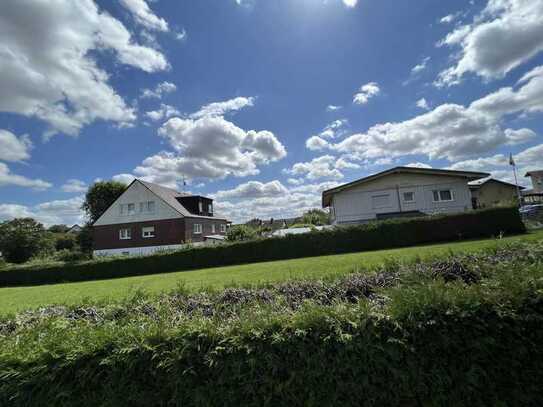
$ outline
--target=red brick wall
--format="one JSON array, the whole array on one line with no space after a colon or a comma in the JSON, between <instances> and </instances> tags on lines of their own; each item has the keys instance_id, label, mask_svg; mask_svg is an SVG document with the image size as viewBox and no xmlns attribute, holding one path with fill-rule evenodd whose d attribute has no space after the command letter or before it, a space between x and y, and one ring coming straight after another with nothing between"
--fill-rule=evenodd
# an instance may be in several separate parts
<instances>
[{"instance_id":1,"label":"red brick wall","mask_svg":"<svg viewBox=\"0 0 543 407\"><path fill-rule=\"evenodd\" d=\"M129 248L153 246L175 245L190 242L202 242L204 236L213 234L211 228L213 222L216 226L215 234L225 234L220 232L220 224L227 224L222 220L196 219L194 218L182 218L178 219L173 219L143 222L98 226L93 226L94 250ZM155 226L155 237L151 238L142 238L142 227ZM119 239L119 231L126 228L131 229L131 239L123 240ZM193 233L195 223L202 224L202 234L196 234Z\"/></svg>"}]
</instances>

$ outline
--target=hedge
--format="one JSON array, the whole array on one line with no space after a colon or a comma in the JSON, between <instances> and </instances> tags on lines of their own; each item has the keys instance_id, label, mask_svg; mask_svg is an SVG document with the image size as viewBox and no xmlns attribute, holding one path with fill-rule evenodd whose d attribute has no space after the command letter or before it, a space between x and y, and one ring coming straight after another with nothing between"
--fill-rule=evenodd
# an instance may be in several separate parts
<instances>
[{"instance_id":1,"label":"hedge","mask_svg":"<svg viewBox=\"0 0 543 407\"><path fill-rule=\"evenodd\" d=\"M32 285L93 280L143 275L258 262L289 259L401 247L464 239L490 237L502 234L511 234L524 233L526 230L517 208L495 208L458 214L407 219L390 220L362 225L341 227L299 235L290 235L280 238L272 238L210 247L194 248L160 255L127 258L78 264L69 264L41 269L25 269L0 271L0 286Z\"/></svg>"},{"instance_id":2,"label":"hedge","mask_svg":"<svg viewBox=\"0 0 543 407\"><path fill-rule=\"evenodd\" d=\"M0 405L19 406L146 406L373 406L537 406L543 403L543 300L533 298L516 309L506 309L486 303L446 309L429 306L401 320L368 315L359 317L323 314L286 326L276 323L235 334L226 334L203 327L191 330L180 328L181 332L168 336L160 334L130 343L111 343L87 353L75 349L67 354L53 354L30 362L0 361Z\"/></svg>"}]
</instances>

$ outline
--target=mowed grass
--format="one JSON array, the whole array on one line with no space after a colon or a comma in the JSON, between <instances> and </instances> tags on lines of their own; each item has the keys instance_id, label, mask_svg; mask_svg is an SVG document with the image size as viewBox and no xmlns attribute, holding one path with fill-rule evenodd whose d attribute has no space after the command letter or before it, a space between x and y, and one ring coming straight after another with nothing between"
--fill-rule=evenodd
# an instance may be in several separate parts
<instances>
[{"instance_id":1,"label":"mowed grass","mask_svg":"<svg viewBox=\"0 0 543 407\"><path fill-rule=\"evenodd\" d=\"M188 290L215 289L236 285L256 285L292 279L315 279L339 276L365 268L379 265L388 260L408 261L418 257L425 258L433 256L445 255L451 252L472 252L520 240L531 241L543 239L543 230L524 235L495 239L476 240L375 251L259 263L143 276L75 283L58 284L28 287L16 287L0 288L0 314L9 314L27 309L56 304L74 304L92 302L118 301L140 290L150 294L170 291L181 285Z\"/></svg>"}]
</instances>

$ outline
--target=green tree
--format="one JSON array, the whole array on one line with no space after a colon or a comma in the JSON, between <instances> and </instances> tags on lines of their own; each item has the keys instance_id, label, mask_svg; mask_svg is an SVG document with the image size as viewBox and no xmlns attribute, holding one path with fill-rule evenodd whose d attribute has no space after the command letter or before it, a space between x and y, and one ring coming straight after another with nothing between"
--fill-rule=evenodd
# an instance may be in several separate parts
<instances>
[{"instance_id":1,"label":"green tree","mask_svg":"<svg viewBox=\"0 0 543 407\"><path fill-rule=\"evenodd\" d=\"M48 230L53 233L66 233L69 229L70 228L66 225L61 224L59 225L54 225L50 227L49 228Z\"/></svg>"},{"instance_id":2,"label":"green tree","mask_svg":"<svg viewBox=\"0 0 543 407\"><path fill-rule=\"evenodd\" d=\"M89 224L85 224L82 228L81 232L77 235L76 240L80 248L81 252L86 253L84 254L90 255L93 249L92 228Z\"/></svg>"},{"instance_id":3,"label":"green tree","mask_svg":"<svg viewBox=\"0 0 543 407\"><path fill-rule=\"evenodd\" d=\"M318 209L311 209L302 215L301 223L311 225L320 226L329 224L329 214L325 211Z\"/></svg>"},{"instance_id":4,"label":"green tree","mask_svg":"<svg viewBox=\"0 0 543 407\"><path fill-rule=\"evenodd\" d=\"M0 222L0 249L4 258L9 262L16 263L23 263L33 257L52 250L53 246L53 240L51 234L47 232L42 224L31 218L17 218L10 221Z\"/></svg>"},{"instance_id":5,"label":"green tree","mask_svg":"<svg viewBox=\"0 0 543 407\"><path fill-rule=\"evenodd\" d=\"M86 194L84 203L83 203L82 208L86 213L89 223L94 223L117 198L123 193L126 188L126 185L122 183L114 181L104 181L100 182L97 182L90 186Z\"/></svg>"},{"instance_id":6,"label":"green tree","mask_svg":"<svg viewBox=\"0 0 543 407\"><path fill-rule=\"evenodd\" d=\"M227 233L226 238L229 241L239 241L255 239L258 235L257 231L253 228L245 225L237 225L231 227Z\"/></svg>"},{"instance_id":7,"label":"green tree","mask_svg":"<svg viewBox=\"0 0 543 407\"><path fill-rule=\"evenodd\" d=\"M57 251L64 250L73 250L76 246L76 236L72 234L64 233L62 234L57 234L55 237L56 241L55 242L55 248Z\"/></svg>"}]
</instances>

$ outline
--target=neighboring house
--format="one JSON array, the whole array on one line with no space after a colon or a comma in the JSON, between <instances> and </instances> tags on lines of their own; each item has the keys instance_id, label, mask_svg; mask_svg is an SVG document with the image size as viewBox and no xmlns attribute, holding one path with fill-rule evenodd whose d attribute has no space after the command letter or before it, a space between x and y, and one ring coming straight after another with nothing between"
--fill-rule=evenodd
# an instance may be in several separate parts
<instances>
[{"instance_id":1,"label":"neighboring house","mask_svg":"<svg viewBox=\"0 0 543 407\"><path fill-rule=\"evenodd\" d=\"M543 203L543 169L538 171L533 171L526 173L525 177L530 177L532 182L532 189L527 189L523 191L523 199L524 203L529 204L534 204Z\"/></svg>"},{"instance_id":2,"label":"neighboring house","mask_svg":"<svg viewBox=\"0 0 543 407\"><path fill-rule=\"evenodd\" d=\"M209 198L187 194L155 184L136 179L127 188L121 195L100 217L93 225L94 251L95 255L124 254L149 254L156 251L178 249L190 244L205 244L206 240L218 240L217 236L225 236L229 222L224 218L215 216L213 208L213 200Z\"/></svg>"},{"instance_id":3,"label":"neighboring house","mask_svg":"<svg viewBox=\"0 0 543 407\"><path fill-rule=\"evenodd\" d=\"M319 231L332 227L333 226L327 225L325 226L304 227L298 228L291 228L281 229L277 230L272 233L272 236L277 237L284 237L288 235L292 235L309 233L310 232L314 230Z\"/></svg>"},{"instance_id":4,"label":"neighboring house","mask_svg":"<svg viewBox=\"0 0 543 407\"><path fill-rule=\"evenodd\" d=\"M480 180L470 181L468 184L472 194L472 203L474 209L490 207L496 204L510 202L518 198L518 191L516 185L492 178L485 178ZM518 189L523 191L524 187L519 186Z\"/></svg>"},{"instance_id":5,"label":"neighboring house","mask_svg":"<svg viewBox=\"0 0 543 407\"><path fill-rule=\"evenodd\" d=\"M323 192L322 199L323 208L330 207L330 212L332 224L341 224L364 223L378 219L385 219L394 217L415 216L423 214L452 213L468 211L472 209L471 193L467 182L489 176L489 173L405 167L396 167Z\"/></svg>"},{"instance_id":6,"label":"neighboring house","mask_svg":"<svg viewBox=\"0 0 543 407\"><path fill-rule=\"evenodd\" d=\"M75 234L81 233L82 227L76 224L74 225L68 229L66 233Z\"/></svg>"}]
</instances>

